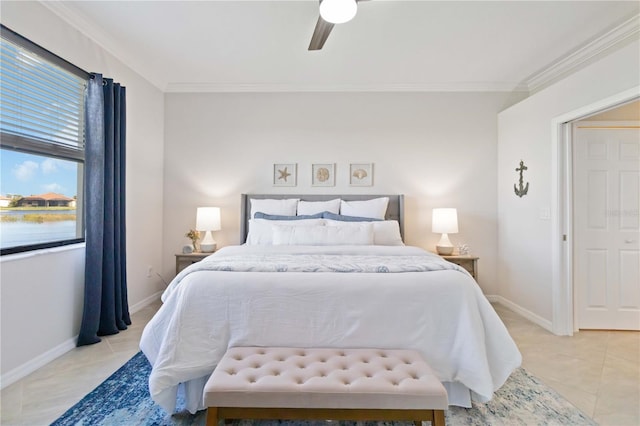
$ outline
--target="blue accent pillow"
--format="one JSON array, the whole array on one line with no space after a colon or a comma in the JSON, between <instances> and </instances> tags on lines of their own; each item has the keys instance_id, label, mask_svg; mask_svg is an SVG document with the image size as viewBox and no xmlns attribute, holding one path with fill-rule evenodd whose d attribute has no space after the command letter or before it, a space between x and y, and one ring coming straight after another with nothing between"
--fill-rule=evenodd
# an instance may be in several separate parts
<instances>
[{"instance_id":1,"label":"blue accent pillow","mask_svg":"<svg viewBox=\"0 0 640 426\"><path fill-rule=\"evenodd\" d=\"M336 214L327 211L322 213L322 218L327 219L339 221L352 222L365 222L382 221L382 219L372 218L365 217L351 216Z\"/></svg>"},{"instance_id":2,"label":"blue accent pillow","mask_svg":"<svg viewBox=\"0 0 640 426\"><path fill-rule=\"evenodd\" d=\"M255 219L280 220L292 220L315 219L321 219L323 216L323 212L312 215L287 216L285 215L272 215L261 212L257 212L253 215Z\"/></svg>"}]
</instances>

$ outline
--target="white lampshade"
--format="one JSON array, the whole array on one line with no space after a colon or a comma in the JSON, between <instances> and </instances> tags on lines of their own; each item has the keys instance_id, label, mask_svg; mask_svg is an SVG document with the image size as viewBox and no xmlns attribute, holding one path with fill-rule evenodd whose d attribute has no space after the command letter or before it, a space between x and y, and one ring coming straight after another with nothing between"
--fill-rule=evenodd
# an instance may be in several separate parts
<instances>
[{"instance_id":1,"label":"white lampshade","mask_svg":"<svg viewBox=\"0 0 640 426\"><path fill-rule=\"evenodd\" d=\"M339 24L347 22L354 18L357 12L357 4L356 0L322 0L319 8L321 17L327 22L335 24Z\"/></svg>"},{"instance_id":2,"label":"white lampshade","mask_svg":"<svg viewBox=\"0 0 640 426\"><path fill-rule=\"evenodd\" d=\"M197 207L196 229L199 231L217 231L221 229L220 208L216 207Z\"/></svg>"},{"instance_id":3,"label":"white lampshade","mask_svg":"<svg viewBox=\"0 0 640 426\"><path fill-rule=\"evenodd\" d=\"M437 208L432 210L432 232L442 234L440 241L436 244L437 253L441 255L452 255L454 247L448 237L448 233L458 233L457 209L453 208Z\"/></svg>"},{"instance_id":4,"label":"white lampshade","mask_svg":"<svg viewBox=\"0 0 640 426\"><path fill-rule=\"evenodd\" d=\"M457 212L456 208L435 208L432 212L432 232L437 233L458 233L458 227Z\"/></svg>"},{"instance_id":5,"label":"white lampshade","mask_svg":"<svg viewBox=\"0 0 640 426\"><path fill-rule=\"evenodd\" d=\"M196 229L199 231L206 231L204 237L200 243L200 251L207 253L215 251L217 244L212 236L211 231L217 231L221 229L220 208L216 207L197 207Z\"/></svg>"}]
</instances>

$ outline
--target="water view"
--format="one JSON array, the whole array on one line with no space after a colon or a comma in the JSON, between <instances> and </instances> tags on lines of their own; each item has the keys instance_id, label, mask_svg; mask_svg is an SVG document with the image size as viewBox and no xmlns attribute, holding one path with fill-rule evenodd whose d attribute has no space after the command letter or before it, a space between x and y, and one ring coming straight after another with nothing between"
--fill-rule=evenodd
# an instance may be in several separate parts
<instances>
[{"instance_id":1,"label":"water view","mask_svg":"<svg viewBox=\"0 0 640 426\"><path fill-rule=\"evenodd\" d=\"M0 210L0 248L4 248L72 239L76 238L76 210L68 210L31 209L27 210Z\"/></svg>"},{"instance_id":2,"label":"water view","mask_svg":"<svg viewBox=\"0 0 640 426\"><path fill-rule=\"evenodd\" d=\"M0 248L5 249L13 247L75 239L79 237L78 230L77 211L82 212L76 205L77 201L78 185L83 175L81 168L77 162L8 150L3 148L0 152Z\"/></svg>"}]
</instances>

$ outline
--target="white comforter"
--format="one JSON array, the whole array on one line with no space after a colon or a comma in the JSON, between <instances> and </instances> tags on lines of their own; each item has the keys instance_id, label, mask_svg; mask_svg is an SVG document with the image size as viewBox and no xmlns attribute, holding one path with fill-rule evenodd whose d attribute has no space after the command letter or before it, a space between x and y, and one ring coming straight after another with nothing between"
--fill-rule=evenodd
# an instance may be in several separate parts
<instances>
[{"instance_id":1,"label":"white comforter","mask_svg":"<svg viewBox=\"0 0 640 426\"><path fill-rule=\"evenodd\" d=\"M470 397L480 402L487 401L521 362L520 353L503 324L473 279L465 272L452 267L438 257L416 247L378 246L303 247L278 246L235 246L222 249L201 262L186 269L173 280L162 297L164 304L145 328L139 345L153 366L149 383L152 398L170 413L174 411L179 383L185 383L187 409L192 413L203 408L202 393L205 382L228 347L241 346L336 347L411 348L419 350L448 389L450 403L469 407ZM348 265L353 260L367 258L371 261L386 264L379 274L371 270L371 264L360 271L327 272L321 268L314 272L299 272L300 267L269 268L268 253L277 253L278 259L299 257L308 263L316 256L321 264L337 254ZM389 270L393 256L412 256L417 264L430 264L432 271L405 272ZM266 272L262 272L259 265L250 266L252 260L263 259ZM248 264L243 271L234 271L238 265ZM404 259L396 263L407 266Z\"/></svg>"}]
</instances>

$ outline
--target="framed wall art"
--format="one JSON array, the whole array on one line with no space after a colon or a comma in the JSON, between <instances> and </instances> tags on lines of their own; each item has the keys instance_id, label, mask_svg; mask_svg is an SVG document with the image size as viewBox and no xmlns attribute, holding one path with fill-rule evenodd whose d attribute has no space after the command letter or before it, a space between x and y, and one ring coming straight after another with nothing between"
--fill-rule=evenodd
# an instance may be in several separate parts
<instances>
[{"instance_id":1,"label":"framed wall art","mask_svg":"<svg viewBox=\"0 0 640 426\"><path fill-rule=\"evenodd\" d=\"M316 186L327 187L335 186L335 163L318 163L312 165L312 186Z\"/></svg>"},{"instance_id":2,"label":"framed wall art","mask_svg":"<svg viewBox=\"0 0 640 426\"><path fill-rule=\"evenodd\" d=\"M373 163L351 163L349 171L349 180L350 186L373 186Z\"/></svg>"},{"instance_id":3,"label":"framed wall art","mask_svg":"<svg viewBox=\"0 0 640 426\"><path fill-rule=\"evenodd\" d=\"M289 187L297 185L297 163L276 163L273 167L273 185L276 186L289 186Z\"/></svg>"}]
</instances>

